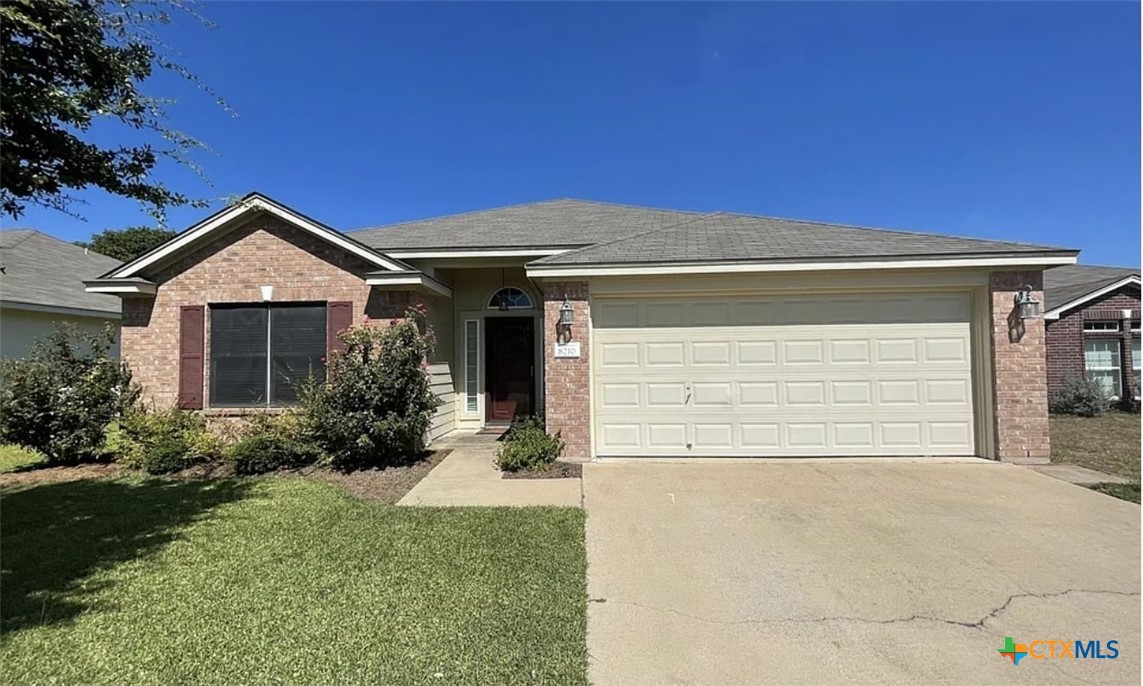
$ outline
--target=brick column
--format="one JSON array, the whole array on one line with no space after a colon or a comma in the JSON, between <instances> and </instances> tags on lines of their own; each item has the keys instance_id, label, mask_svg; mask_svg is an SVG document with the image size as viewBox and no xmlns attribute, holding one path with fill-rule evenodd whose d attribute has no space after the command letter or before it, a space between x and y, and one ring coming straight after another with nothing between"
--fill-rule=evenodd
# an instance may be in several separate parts
<instances>
[{"instance_id":1,"label":"brick column","mask_svg":"<svg viewBox=\"0 0 1143 686\"><path fill-rule=\"evenodd\" d=\"M990 281L993 387L995 416L996 456L1003 460L1031 460L1045 462L1050 456L1049 422L1048 418L1045 330L1043 318L1019 320L1014 312L1014 295L1026 285L1030 285L1037 300L1043 302L1043 271L1026 271L993 272Z\"/></svg>"},{"instance_id":2,"label":"brick column","mask_svg":"<svg viewBox=\"0 0 1143 686\"><path fill-rule=\"evenodd\" d=\"M559 432L566 445L563 458L575 461L585 461L591 458L590 415L590 310L588 298L588 284L584 282L550 282L542 284L544 300L544 313L543 324L545 407L546 427L549 433ZM556 358L553 351L557 342L557 325L565 295L573 307L574 321L571 340L580 342L580 358Z\"/></svg>"}]
</instances>

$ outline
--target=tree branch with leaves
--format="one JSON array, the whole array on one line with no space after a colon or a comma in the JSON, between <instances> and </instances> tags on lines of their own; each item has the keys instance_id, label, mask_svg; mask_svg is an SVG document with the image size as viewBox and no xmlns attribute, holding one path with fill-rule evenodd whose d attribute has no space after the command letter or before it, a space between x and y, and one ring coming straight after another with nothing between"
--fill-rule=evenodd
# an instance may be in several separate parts
<instances>
[{"instance_id":1,"label":"tree branch with leaves","mask_svg":"<svg viewBox=\"0 0 1143 686\"><path fill-rule=\"evenodd\" d=\"M184 205L205 206L207 201L190 197L153 178L158 164L167 160L204 176L191 154L208 148L204 143L172 127L166 122L171 101L147 96L140 87L158 71L171 72L211 96L229 113L228 105L190 71L169 56L173 51L160 38L157 31L182 15L213 29L191 4L176 0L3 0L0 11L0 211L18 218L30 203L74 215L72 191L93 187L140 202L161 222L165 208ZM92 127L103 120L124 125L133 143L102 147L91 140Z\"/></svg>"}]
</instances>

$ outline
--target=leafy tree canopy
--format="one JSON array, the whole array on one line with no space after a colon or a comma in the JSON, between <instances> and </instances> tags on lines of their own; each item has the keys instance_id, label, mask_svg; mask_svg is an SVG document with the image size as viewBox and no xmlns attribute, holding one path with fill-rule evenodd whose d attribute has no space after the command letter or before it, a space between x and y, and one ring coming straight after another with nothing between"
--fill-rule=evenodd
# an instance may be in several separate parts
<instances>
[{"instance_id":1,"label":"leafy tree canopy","mask_svg":"<svg viewBox=\"0 0 1143 686\"><path fill-rule=\"evenodd\" d=\"M207 202L193 199L152 178L152 171L164 159L202 173L189 154L205 147L200 141L167 126L167 109L172 101L149 97L140 91L142 83L158 71L170 71L213 96L213 92L184 67L168 58L156 31L182 14L211 27L185 0L4 0L0 5L0 131L0 210L17 218L30 203L70 213L74 199L67 192L95 186L115 195L138 200L160 219L165 207L189 204L203 207ZM120 124L128 145L101 146L89 139L93 125L101 122Z\"/></svg>"},{"instance_id":2,"label":"leafy tree canopy","mask_svg":"<svg viewBox=\"0 0 1143 686\"><path fill-rule=\"evenodd\" d=\"M176 231L164 229L138 226L117 230L109 229L93 236L90 242L77 243L96 252L125 262L129 262L161 245L177 235Z\"/></svg>"}]
</instances>

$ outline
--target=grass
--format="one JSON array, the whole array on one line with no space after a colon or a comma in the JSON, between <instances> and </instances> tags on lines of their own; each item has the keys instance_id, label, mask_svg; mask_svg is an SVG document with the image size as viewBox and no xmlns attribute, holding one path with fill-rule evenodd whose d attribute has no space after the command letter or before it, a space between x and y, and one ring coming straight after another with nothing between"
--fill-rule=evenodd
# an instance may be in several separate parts
<instances>
[{"instance_id":1,"label":"grass","mask_svg":"<svg viewBox=\"0 0 1143 686\"><path fill-rule=\"evenodd\" d=\"M1099 417L1090 418L1065 415L1051 415L1051 426L1052 462L1074 464L1106 473L1122 476L1132 480L1133 484L1099 484L1093 489L1136 503L1140 502L1140 452L1141 430L1140 415L1126 412L1110 412Z\"/></svg>"},{"instance_id":2,"label":"grass","mask_svg":"<svg viewBox=\"0 0 1143 686\"><path fill-rule=\"evenodd\" d=\"M579 684L586 683L586 591L583 511L557 508L400 508L360 502L329 484L304 479L271 478L202 481L145 479L86 480L6 490L0 505L3 585L2 683L263 684L351 683Z\"/></svg>"},{"instance_id":3,"label":"grass","mask_svg":"<svg viewBox=\"0 0 1143 686\"><path fill-rule=\"evenodd\" d=\"M43 455L36 451L16 445L6 444L0 444L0 473L18 471L29 467L43 461Z\"/></svg>"},{"instance_id":4,"label":"grass","mask_svg":"<svg viewBox=\"0 0 1143 686\"><path fill-rule=\"evenodd\" d=\"M1110 412L1098 417L1091 418L1066 415L1052 415L1050 421L1052 452L1052 461L1079 465L1095 470L1127 477L1138 481L1140 474L1140 448L1141 432L1140 415L1122 412Z\"/></svg>"}]
</instances>

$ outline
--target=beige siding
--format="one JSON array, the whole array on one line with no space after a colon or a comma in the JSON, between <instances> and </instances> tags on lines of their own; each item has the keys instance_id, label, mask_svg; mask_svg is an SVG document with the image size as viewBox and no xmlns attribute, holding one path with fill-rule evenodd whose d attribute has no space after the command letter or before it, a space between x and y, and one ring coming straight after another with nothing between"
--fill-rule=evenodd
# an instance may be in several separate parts
<instances>
[{"instance_id":1,"label":"beige siding","mask_svg":"<svg viewBox=\"0 0 1143 686\"><path fill-rule=\"evenodd\" d=\"M30 311L4 308L0 312L0 356L12 358L21 358L27 355L35 341L51 333L59 322L72 324L85 331L98 331L108 322L115 328L116 342L112 349L112 354L119 357L119 320Z\"/></svg>"},{"instance_id":2,"label":"beige siding","mask_svg":"<svg viewBox=\"0 0 1143 686\"><path fill-rule=\"evenodd\" d=\"M455 395L450 365L448 362L430 365L431 382L433 392L441 399L442 403L437 409L433 417L429 432L429 438L430 442L452 431L456 426Z\"/></svg>"}]
</instances>

